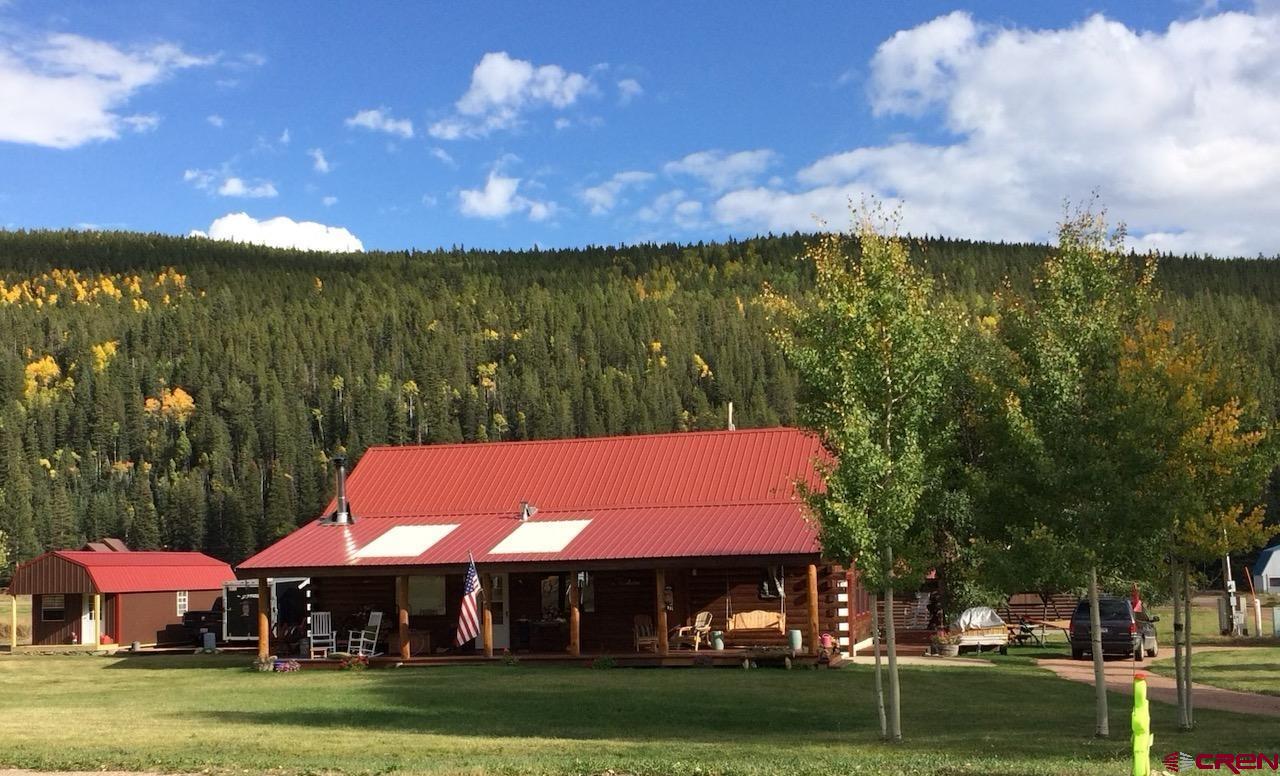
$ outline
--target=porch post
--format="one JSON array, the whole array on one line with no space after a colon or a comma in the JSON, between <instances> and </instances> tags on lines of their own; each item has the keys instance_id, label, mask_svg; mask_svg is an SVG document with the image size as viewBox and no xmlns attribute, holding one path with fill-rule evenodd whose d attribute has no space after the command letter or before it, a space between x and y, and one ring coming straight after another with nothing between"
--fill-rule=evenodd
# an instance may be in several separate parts
<instances>
[{"instance_id":1,"label":"porch post","mask_svg":"<svg viewBox=\"0 0 1280 776\"><path fill-rule=\"evenodd\" d=\"M570 655L576 657L580 655L580 592L578 584L578 573L570 571L568 591L569 595L569 632L568 651Z\"/></svg>"},{"instance_id":2,"label":"porch post","mask_svg":"<svg viewBox=\"0 0 1280 776\"><path fill-rule=\"evenodd\" d=\"M409 578L404 575L396 576L396 596L398 615L398 634L400 645L400 658L407 661L410 657L409 610Z\"/></svg>"},{"instance_id":3,"label":"porch post","mask_svg":"<svg viewBox=\"0 0 1280 776\"><path fill-rule=\"evenodd\" d=\"M655 569L656 589L656 609L655 628L658 641L658 654L666 657L669 653L667 614L665 603L665 574L663 569Z\"/></svg>"},{"instance_id":4,"label":"porch post","mask_svg":"<svg viewBox=\"0 0 1280 776\"><path fill-rule=\"evenodd\" d=\"M10 648L11 654L16 652L18 644L18 614L17 595L10 590L9 634ZM35 614L33 606L33 622Z\"/></svg>"},{"instance_id":5,"label":"porch post","mask_svg":"<svg viewBox=\"0 0 1280 776\"><path fill-rule=\"evenodd\" d=\"M265 660L270 656L270 588L267 577L258 578L258 659Z\"/></svg>"},{"instance_id":6,"label":"porch post","mask_svg":"<svg viewBox=\"0 0 1280 776\"><path fill-rule=\"evenodd\" d=\"M94 627L94 645L95 649L100 649L102 641L103 628L101 619L102 615L102 598L101 593L94 592L92 600Z\"/></svg>"},{"instance_id":7,"label":"porch post","mask_svg":"<svg viewBox=\"0 0 1280 776\"><path fill-rule=\"evenodd\" d=\"M486 573L481 577L483 593L482 610L482 622L483 656L489 658L493 657L493 628L491 604L490 600L493 582L491 574Z\"/></svg>"},{"instance_id":8,"label":"porch post","mask_svg":"<svg viewBox=\"0 0 1280 776\"><path fill-rule=\"evenodd\" d=\"M818 655L819 626L819 619L817 565L809 564L807 568L809 629L809 638L808 653L812 656Z\"/></svg>"}]
</instances>

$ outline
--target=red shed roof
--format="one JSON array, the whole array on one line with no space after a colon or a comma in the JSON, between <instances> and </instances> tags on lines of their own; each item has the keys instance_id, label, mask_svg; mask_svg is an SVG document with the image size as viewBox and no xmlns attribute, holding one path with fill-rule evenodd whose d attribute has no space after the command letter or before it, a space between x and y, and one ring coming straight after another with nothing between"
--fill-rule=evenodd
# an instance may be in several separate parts
<instances>
[{"instance_id":1,"label":"red shed roof","mask_svg":"<svg viewBox=\"0 0 1280 776\"><path fill-rule=\"evenodd\" d=\"M236 579L228 564L198 552L137 551L129 552L55 551L47 553L19 566L15 571L11 587L18 594L73 592L126 593L163 591L220 589L223 582Z\"/></svg>"},{"instance_id":2,"label":"red shed roof","mask_svg":"<svg viewBox=\"0 0 1280 776\"><path fill-rule=\"evenodd\" d=\"M805 516L795 485L821 486L815 465L825 454L814 436L789 428L523 442L370 448L348 479L348 497L357 522L347 527L313 521L241 564L239 570L410 565L452 565L465 563L470 552L480 563L818 554L816 532ZM518 520L523 500L539 510L526 522Z\"/></svg>"}]
</instances>

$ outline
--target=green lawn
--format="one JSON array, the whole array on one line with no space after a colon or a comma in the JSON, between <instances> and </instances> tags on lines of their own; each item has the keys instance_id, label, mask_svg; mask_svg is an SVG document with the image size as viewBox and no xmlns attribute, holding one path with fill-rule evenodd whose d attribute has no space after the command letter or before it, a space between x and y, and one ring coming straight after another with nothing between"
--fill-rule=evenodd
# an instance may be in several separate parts
<instances>
[{"instance_id":1,"label":"green lawn","mask_svg":"<svg viewBox=\"0 0 1280 776\"><path fill-rule=\"evenodd\" d=\"M18 596L19 644L30 644L31 610L31 596ZM7 647L9 643L9 637L10 605L11 597L5 594L0 594L0 646Z\"/></svg>"},{"instance_id":2,"label":"green lawn","mask_svg":"<svg viewBox=\"0 0 1280 776\"><path fill-rule=\"evenodd\" d=\"M1280 695L1280 647L1253 647L1209 652L1193 653L1192 681L1229 689ZM1174 676L1172 658L1157 661L1150 668L1156 673L1168 676Z\"/></svg>"},{"instance_id":3,"label":"green lawn","mask_svg":"<svg viewBox=\"0 0 1280 776\"><path fill-rule=\"evenodd\" d=\"M1191 630L1193 644L1219 645L1239 642L1239 640L1225 637L1220 634L1217 608L1210 606L1192 606ZM1152 612L1159 615L1161 619L1158 625L1162 648L1167 644L1172 649L1173 616L1171 607L1165 606L1152 607ZM1270 606L1264 606L1262 613L1263 633L1272 634L1272 611ZM1269 639L1270 643L1275 643L1275 639ZM1252 620L1248 625L1252 630Z\"/></svg>"},{"instance_id":4,"label":"green lawn","mask_svg":"<svg viewBox=\"0 0 1280 776\"><path fill-rule=\"evenodd\" d=\"M260 675L245 669L247 658L224 656L106 658L86 656L0 658L0 765L47 769L151 769L166 772L271 770L287 774L342 772L597 774L609 771L640 774L1103 774L1126 769L1129 700L1114 695L1111 721L1117 740L1093 740L1092 689L1013 661L990 668L903 668L905 743L895 747L877 741L870 668L836 670L616 669L487 666ZM1172 708L1155 705L1156 757L1170 750L1255 751L1275 743L1244 716L1203 711L1192 734L1176 734Z\"/></svg>"}]
</instances>

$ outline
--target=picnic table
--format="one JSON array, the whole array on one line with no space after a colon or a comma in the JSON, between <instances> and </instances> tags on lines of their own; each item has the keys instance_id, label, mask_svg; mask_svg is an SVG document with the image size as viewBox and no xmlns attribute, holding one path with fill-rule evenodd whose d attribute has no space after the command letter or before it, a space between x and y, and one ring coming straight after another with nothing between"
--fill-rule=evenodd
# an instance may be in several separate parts
<instances>
[{"instance_id":1,"label":"picnic table","mask_svg":"<svg viewBox=\"0 0 1280 776\"><path fill-rule=\"evenodd\" d=\"M1066 619L1034 620L1025 619L1020 622L1008 625L1010 641L1022 644L1029 639L1037 646L1043 647L1048 631L1053 630L1061 631L1069 642L1069 630L1070 620Z\"/></svg>"}]
</instances>

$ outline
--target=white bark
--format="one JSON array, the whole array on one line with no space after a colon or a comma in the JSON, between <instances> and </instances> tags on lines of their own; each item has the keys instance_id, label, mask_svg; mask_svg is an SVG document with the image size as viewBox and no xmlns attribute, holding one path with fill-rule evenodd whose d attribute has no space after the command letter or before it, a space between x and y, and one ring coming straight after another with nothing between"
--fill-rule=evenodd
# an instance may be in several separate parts
<instances>
[{"instance_id":1,"label":"white bark","mask_svg":"<svg viewBox=\"0 0 1280 776\"><path fill-rule=\"evenodd\" d=\"M881 601L880 596L872 596L872 635L875 660L875 691L881 737L888 738L887 722L884 697L881 658L880 618L879 611Z\"/></svg>"},{"instance_id":2,"label":"white bark","mask_svg":"<svg viewBox=\"0 0 1280 776\"><path fill-rule=\"evenodd\" d=\"M1107 704L1107 696L1099 603L1099 596L1096 566L1090 569L1089 593L1090 613L1090 629L1091 647L1095 678L1096 724L1095 735L1099 737L1109 737L1109 720Z\"/></svg>"}]
</instances>

